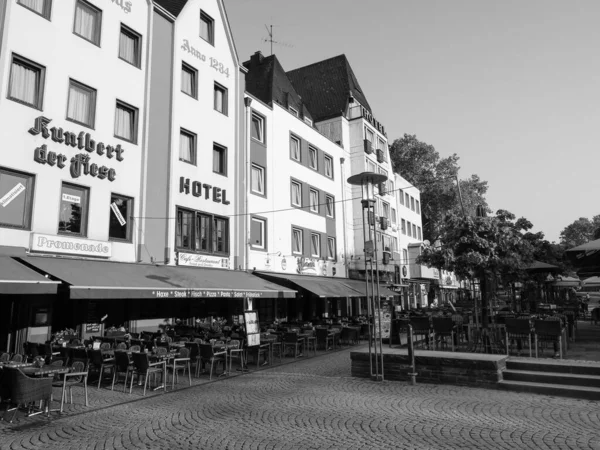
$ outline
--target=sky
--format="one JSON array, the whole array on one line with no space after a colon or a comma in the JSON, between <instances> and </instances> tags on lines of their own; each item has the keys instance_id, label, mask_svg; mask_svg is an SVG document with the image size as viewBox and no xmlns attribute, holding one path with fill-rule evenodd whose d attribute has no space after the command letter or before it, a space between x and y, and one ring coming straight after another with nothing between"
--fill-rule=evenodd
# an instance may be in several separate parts
<instances>
[{"instance_id":1,"label":"sky","mask_svg":"<svg viewBox=\"0 0 600 450\"><path fill-rule=\"evenodd\" d=\"M415 134L418 139L434 146L442 157L456 153L460 158L460 178L476 174L489 183L487 199L492 210L505 209L532 222L534 232L542 231L548 240L558 242L561 230L580 217L591 217L600 213L600 0L372 0L368 1L314 0L224 0L240 61L245 61L257 50L270 54L266 25L273 25L273 39L283 45L273 44L273 51L287 71L342 54L346 55L372 108L374 117L385 126L390 143L406 134Z\"/></svg>"}]
</instances>

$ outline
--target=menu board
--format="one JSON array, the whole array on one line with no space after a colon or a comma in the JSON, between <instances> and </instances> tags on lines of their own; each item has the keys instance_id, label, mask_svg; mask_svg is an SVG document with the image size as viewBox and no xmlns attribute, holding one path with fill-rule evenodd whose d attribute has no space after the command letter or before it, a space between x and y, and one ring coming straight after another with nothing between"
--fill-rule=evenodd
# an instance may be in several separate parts
<instances>
[{"instance_id":1,"label":"menu board","mask_svg":"<svg viewBox=\"0 0 600 450\"><path fill-rule=\"evenodd\" d=\"M253 346L260 345L260 331L259 326L258 315L257 311L253 310L244 311L244 319L246 331L248 346Z\"/></svg>"},{"instance_id":2,"label":"menu board","mask_svg":"<svg viewBox=\"0 0 600 450\"><path fill-rule=\"evenodd\" d=\"M389 339L390 335L391 325L391 314L387 302L382 301L381 306L381 339ZM375 335L379 338L379 310L376 304L374 314Z\"/></svg>"}]
</instances>

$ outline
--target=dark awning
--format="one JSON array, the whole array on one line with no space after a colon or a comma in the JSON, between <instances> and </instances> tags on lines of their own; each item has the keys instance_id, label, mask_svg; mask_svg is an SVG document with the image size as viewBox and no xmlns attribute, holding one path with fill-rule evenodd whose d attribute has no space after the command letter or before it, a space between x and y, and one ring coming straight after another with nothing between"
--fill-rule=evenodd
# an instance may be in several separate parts
<instances>
[{"instance_id":1,"label":"dark awning","mask_svg":"<svg viewBox=\"0 0 600 450\"><path fill-rule=\"evenodd\" d=\"M365 285L365 280L345 279L345 282L352 288L361 292L361 296L363 296L366 290ZM399 296L400 294L391 290L382 282L380 282L379 289L379 295L385 297L395 296ZM369 285L369 290L371 290L371 285ZM375 287L375 293L377 293L377 289Z\"/></svg>"},{"instance_id":2,"label":"dark awning","mask_svg":"<svg viewBox=\"0 0 600 450\"><path fill-rule=\"evenodd\" d=\"M0 256L0 294L55 294L57 290L58 282L48 280L48 279L10 257L6 256Z\"/></svg>"},{"instance_id":3,"label":"dark awning","mask_svg":"<svg viewBox=\"0 0 600 450\"><path fill-rule=\"evenodd\" d=\"M294 298L297 292L266 281L245 272L215 269L114 262L73 259L30 257L22 260L63 281L69 285L70 297L74 299L87 298L91 299L114 298L207 298Z\"/></svg>"}]
</instances>

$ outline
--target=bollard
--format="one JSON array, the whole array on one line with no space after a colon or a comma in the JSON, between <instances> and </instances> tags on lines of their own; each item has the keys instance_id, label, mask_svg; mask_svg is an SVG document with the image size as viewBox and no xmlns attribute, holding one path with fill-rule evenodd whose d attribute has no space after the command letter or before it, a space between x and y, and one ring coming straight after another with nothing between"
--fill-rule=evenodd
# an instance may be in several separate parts
<instances>
[{"instance_id":1,"label":"bollard","mask_svg":"<svg viewBox=\"0 0 600 450\"><path fill-rule=\"evenodd\" d=\"M417 377L416 368L414 350L413 331L412 327L409 323L407 332L408 350L408 354L411 366L411 372L408 374L411 378L411 385L416 385L416 375Z\"/></svg>"}]
</instances>

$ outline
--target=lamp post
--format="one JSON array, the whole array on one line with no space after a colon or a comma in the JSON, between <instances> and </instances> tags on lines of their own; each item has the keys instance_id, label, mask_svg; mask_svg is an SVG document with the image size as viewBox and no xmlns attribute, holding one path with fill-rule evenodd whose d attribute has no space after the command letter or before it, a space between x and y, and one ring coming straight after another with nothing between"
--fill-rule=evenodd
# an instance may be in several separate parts
<instances>
[{"instance_id":1,"label":"lamp post","mask_svg":"<svg viewBox=\"0 0 600 450\"><path fill-rule=\"evenodd\" d=\"M377 243L375 227L375 205L374 184L382 183L387 180L387 176L371 172L364 172L348 178L347 182L352 185L361 186L362 198L362 211L365 265L365 287L368 304L369 346L369 357L371 378L377 381L384 381L383 363L381 321L381 315L377 250ZM378 328L376 331L374 319L375 309L377 309L378 319ZM371 285L371 292L369 296L369 278ZM366 266L369 262L369 270ZM375 370L373 373L373 362Z\"/></svg>"}]
</instances>

